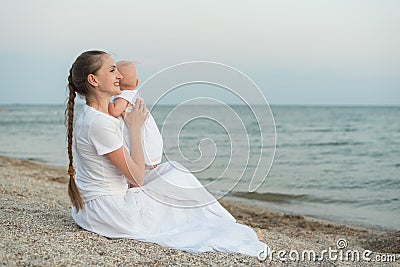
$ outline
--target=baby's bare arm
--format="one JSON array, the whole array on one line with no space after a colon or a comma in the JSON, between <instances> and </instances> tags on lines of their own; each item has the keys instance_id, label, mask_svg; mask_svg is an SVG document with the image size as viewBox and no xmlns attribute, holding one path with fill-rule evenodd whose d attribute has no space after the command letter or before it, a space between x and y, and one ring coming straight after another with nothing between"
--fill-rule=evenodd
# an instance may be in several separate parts
<instances>
[{"instance_id":1,"label":"baby's bare arm","mask_svg":"<svg viewBox=\"0 0 400 267\"><path fill-rule=\"evenodd\" d=\"M118 98L114 100L114 103L109 103L108 110L108 111L112 116L117 117L121 115L124 112L128 105L129 104L128 101L122 98Z\"/></svg>"}]
</instances>

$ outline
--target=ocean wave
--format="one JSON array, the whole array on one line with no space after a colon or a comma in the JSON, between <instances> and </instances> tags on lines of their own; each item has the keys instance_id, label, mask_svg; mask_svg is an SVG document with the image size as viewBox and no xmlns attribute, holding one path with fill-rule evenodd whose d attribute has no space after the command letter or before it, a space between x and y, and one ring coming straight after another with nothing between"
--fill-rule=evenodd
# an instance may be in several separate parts
<instances>
[{"instance_id":1,"label":"ocean wave","mask_svg":"<svg viewBox=\"0 0 400 267\"><path fill-rule=\"evenodd\" d=\"M317 146L338 146L355 145L361 145L365 143L361 142L351 142L345 141L339 142L341 141L338 141L334 142L329 142L313 143L309 143L304 145L308 147Z\"/></svg>"},{"instance_id":2,"label":"ocean wave","mask_svg":"<svg viewBox=\"0 0 400 267\"><path fill-rule=\"evenodd\" d=\"M355 146L364 145L367 143L363 142L343 141L335 141L331 142L327 142L309 143L305 143L307 142L302 143L290 144L289 143L283 144L278 144L277 147L281 148L300 147L320 147L331 146L335 147L340 146Z\"/></svg>"},{"instance_id":3,"label":"ocean wave","mask_svg":"<svg viewBox=\"0 0 400 267\"><path fill-rule=\"evenodd\" d=\"M261 193L253 192L255 193L243 192L234 192L232 196L245 198L247 199L251 199L269 202L280 203L289 203L293 201L294 200L303 200L308 197L306 196L308 195L294 195L290 194L272 193Z\"/></svg>"},{"instance_id":4,"label":"ocean wave","mask_svg":"<svg viewBox=\"0 0 400 267\"><path fill-rule=\"evenodd\" d=\"M22 126L31 125L56 125L54 126L64 125L64 120L56 119L52 120L48 119L41 119L43 120L37 119L28 119L24 120L4 120L0 121L1 125L4 126L11 126L16 127L22 125Z\"/></svg>"},{"instance_id":5,"label":"ocean wave","mask_svg":"<svg viewBox=\"0 0 400 267\"><path fill-rule=\"evenodd\" d=\"M331 128L321 128L319 129L309 129L303 131L305 132L334 132L335 130Z\"/></svg>"},{"instance_id":6,"label":"ocean wave","mask_svg":"<svg viewBox=\"0 0 400 267\"><path fill-rule=\"evenodd\" d=\"M232 196L238 197L255 200L276 203L285 204L289 204L295 201L298 202L319 203L320 204L353 204L355 200L348 199L326 198L317 197L312 195L302 194L297 195L293 194L271 193L261 193L235 192Z\"/></svg>"}]
</instances>

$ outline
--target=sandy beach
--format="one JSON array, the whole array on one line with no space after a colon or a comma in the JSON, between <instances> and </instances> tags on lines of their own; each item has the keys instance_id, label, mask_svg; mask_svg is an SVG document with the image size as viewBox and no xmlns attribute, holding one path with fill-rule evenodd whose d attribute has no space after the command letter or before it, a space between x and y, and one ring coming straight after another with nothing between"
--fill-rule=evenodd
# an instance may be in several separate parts
<instances>
[{"instance_id":1,"label":"sandy beach","mask_svg":"<svg viewBox=\"0 0 400 267\"><path fill-rule=\"evenodd\" d=\"M303 266L400 266L400 232L384 232L313 220L302 216L269 211L261 208L233 201L221 200L222 204L228 209L239 222L250 226L260 233L263 242L267 243L274 251L272 259L261 260L246 255L213 252L194 254L161 247L155 244L123 239L109 239L86 231L78 227L71 218L69 201L67 193L67 177L65 169L47 166L24 160L14 159L0 156L1 215L0 246L0 264L6 266L167 266ZM301 259L302 252L313 250L320 256L324 250L337 250L337 259L326 254L323 260L317 262ZM354 261L345 257L341 258L340 252L359 252L360 259ZM341 250L336 246L339 239L343 242L339 245L346 243L346 247ZM283 251L287 253L278 257L277 251ZM296 261L296 252L289 251L298 251L300 259ZM363 257L363 252L365 257L371 259L370 263Z\"/></svg>"}]
</instances>

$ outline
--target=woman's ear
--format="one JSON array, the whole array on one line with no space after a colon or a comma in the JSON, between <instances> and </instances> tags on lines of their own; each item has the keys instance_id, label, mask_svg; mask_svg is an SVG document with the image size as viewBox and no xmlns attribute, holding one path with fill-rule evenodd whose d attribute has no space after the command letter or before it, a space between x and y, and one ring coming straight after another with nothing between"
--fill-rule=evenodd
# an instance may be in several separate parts
<instances>
[{"instance_id":1,"label":"woman's ear","mask_svg":"<svg viewBox=\"0 0 400 267\"><path fill-rule=\"evenodd\" d=\"M95 75L93 74L89 74L87 77L87 79L89 83L90 84L95 87L98 86L98 82Z\"/></svg>"}]
</instances>

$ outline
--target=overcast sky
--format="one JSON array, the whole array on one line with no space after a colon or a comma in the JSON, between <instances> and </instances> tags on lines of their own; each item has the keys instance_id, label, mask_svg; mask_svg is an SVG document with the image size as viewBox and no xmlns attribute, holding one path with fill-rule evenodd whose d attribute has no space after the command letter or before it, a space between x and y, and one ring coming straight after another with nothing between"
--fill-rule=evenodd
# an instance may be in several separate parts
<instances>
[{"instance_id":1,"label":"overcast sky","mask_svg":"<svg viewBox=\"0 0 400 267\"><path fill-rule=\"evenodd\" d=\"M129 1L73 0L65 1L43 0L30 1L14 0L0 0L0 70L1 90L0 103L64 103L66 95L65 90L68 71L75 58L83 51L91 49L101 49L111 53L117 61L124 59L138 61L141 81L169 66L188 61L200 60L218 62L234 67L250 77L260 88L268 101L273 104L353 104L400 105L400 0L324 0L200 1Z\"/></svg>"}]
</instances>

